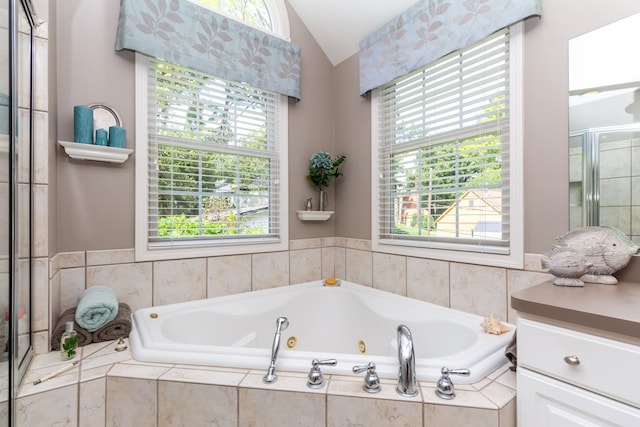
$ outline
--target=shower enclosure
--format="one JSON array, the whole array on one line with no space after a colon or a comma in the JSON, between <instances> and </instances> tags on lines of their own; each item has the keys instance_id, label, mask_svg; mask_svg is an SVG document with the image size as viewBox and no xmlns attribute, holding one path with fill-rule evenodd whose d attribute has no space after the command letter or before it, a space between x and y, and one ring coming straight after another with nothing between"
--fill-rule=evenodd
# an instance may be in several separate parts
<instances>
[{"instance_id":1,"label":"shower enclosure","mask_svg":"<svg viewBox=\"0 0 640 427\"><path fill-rule=\"evenodd\" d=\"M593 128L570 132L570 228L593 225L612 226L622 231L636 243L640 244L640 122L626 125Z\"/></svg>"},{"instance_id":2,"label":"shower enclosure","mask_svg":"<svg viewBox=\"0 0 640 427\"><path fill-rule=\"evenodd\" d=\"M0 425L15 425L13 408L18 388L32 357L31 326L32 239L33 137L33 54L35 17L30 0L0 0L0 355Z\"/></svg>"}]
</instances>

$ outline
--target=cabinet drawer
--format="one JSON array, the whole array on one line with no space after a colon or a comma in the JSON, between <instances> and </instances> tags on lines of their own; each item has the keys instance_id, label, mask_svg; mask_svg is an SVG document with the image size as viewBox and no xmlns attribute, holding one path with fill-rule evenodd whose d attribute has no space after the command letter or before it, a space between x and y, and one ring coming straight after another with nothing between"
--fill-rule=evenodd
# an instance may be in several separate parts
<instances>
[{"instance_id":1,"label":"cabinet drawer","mask_svg":"<svg viewBox=\"0 0 640 427\"><path fill-rule=\"evenodd\" d=\"M617 341L525 319L519 319L517 337L518 365L531 369L610 397L640 408L640 347ZM566 361L565 357L576 357L578 362L573 364Z\"/></svg>"},{"instance_id":2,"label":"cabinet drawer","mask_svg":"<svg viewBox=\"0 0 640 427\"><path fill-rule=\"evenodd\" d=\"M549 427L558 426L569 427L600 426L619 427L640 426L640 410L616 401L565 383L549 377L532 372L524 368L518 368L517 373L518 390L517 395L517 407L518 427Z\"/></svg>"}]
</instances>

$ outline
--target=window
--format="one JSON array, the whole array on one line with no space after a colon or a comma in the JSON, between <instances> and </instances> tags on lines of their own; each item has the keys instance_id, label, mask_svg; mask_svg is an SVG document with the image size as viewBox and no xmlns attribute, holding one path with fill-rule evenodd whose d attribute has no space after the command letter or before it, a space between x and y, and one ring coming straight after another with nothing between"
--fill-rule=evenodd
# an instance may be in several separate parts
<instances>
[{"instance_id":1,"label":"window","mask_svg":"<svg viewBox=\"0 0 640 427\"><path fill-rule=\"evenodd\" d=\"M136 259L147 260L284 250L288 248L287 183L287 100L285 96L190 69L174 63L136 53ZM241 16L270 30L272 26L265 4L261 0L239 2L236 11ZM217 6L210 1L199 1L206 6ZM230 14L234 11L222 8L223 13ZM264 6L259 11L255 4Z\"/></svg>"},{"instance_id":2,"label":"window","mask_svg":"<svg viewBox=\"0 0 640 427\"><path fill-rule=\"evenodd\" d=\"M522 216L521 175L522 171L520 103L521 99L521 23L501 31L476 44L452 53L425 67L402 77L374 91L373 112L374 157L373 172L373 250L457 261L516 267L522 267Z\"/></svg>"}]
</instances>

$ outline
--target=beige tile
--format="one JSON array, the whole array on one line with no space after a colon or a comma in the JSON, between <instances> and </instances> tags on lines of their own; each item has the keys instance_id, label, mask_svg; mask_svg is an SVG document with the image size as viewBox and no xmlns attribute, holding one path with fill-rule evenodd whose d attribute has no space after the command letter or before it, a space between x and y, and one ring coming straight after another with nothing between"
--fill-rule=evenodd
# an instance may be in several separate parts
<instances>
[{"instance_id":1,"label":"beige tile","mask_svg":"<svg viewBox=\"0 0 640 427\"><path fill-rule=\"evenodd\" d=\"M235 256L225 256L208 258L207 298L251 291L251 255L237 255Z\"/></svg>"},{"instance_id":2,"label":"beige tile","mask_svg":"<svg viewBox=\"0 0 640 427\"><path fill-rule=\"evenodd\" d=\"M346 280L346 249L343 247L334 247L334 277L340 278Z\"/></svg>"},{"instance_id":3,"label":"beige tile","mask_svg":"<svg viewBox=\"0 0 640 427\"><path fill-rule=\"evenodd\" d=\"M500 409L499 414L499 427L517 427L517 403L515 398L508 404L504 407Z\"/></svg>"},{"instance_id":4,"label":"beige tile","mask_svg":"<svg viewBox=\"0 0 640 427\"><path fill-rule=\"evenodd\" d=\"M33 330L39 331L48 330L48 325L50 316L49 311L49 290L48 267L48 258L32 258L32 304L33 317L32 324Z\"/></svg>"},{"instance_id":5,"label":"beige tile","mask_svg":"<svg viewBox=\"0 0 640 427\"><path fill-rule=\"evenodd\" d=\"M525 253L524 258L524 270L529 271L533 271L542 272L541 260L544 256L541 254L537 254Z\"/></svg>"},{"instance_id":6,"label":"beige tile","mask_svg":"<svg viewBox=\"0 0 640 427\"><path fill-rule=\"evenodd\" d=\"M51 349L50 345L49 332L47 331L40 332L35 332L32 334L33 338L33 346L35 354L42 354L47 352Z\"/></svg>"},{"instance_id":7,"label":"beige tile","mask_svg":"<svg viewBox=\"0 0 640 427\"><path fill-rule=\"evenodd\" d=\"M108 377L119 377L139 379L155 380L168 371L169 368L161 365L137 365L131 364L119 363L114 365L108 374Z\"/></svg>"},{"instance_id":8,"label":"beige tile","mask_svg":"<svg viewBox=\"0 0 640 427\"><path fill-rule=\"evenodd\" d=\"M289 246L289 250L292 251L307 249L323 248L323 239L315 238L311 239L305 239L291 240Z\"/></svg>"},{"instance_id":9,"label":"beige tile","mask_svg":"<svg viewBox=\"0 0 640 427\"><path fill-rule=\"evenodd\" d=\"M273 288L281 286L285 286L289 284L289 252L272 252L270 253L261 253L252 255L252 290L257 290Z\"/></svg>"},{"instance_id":10,"label":"beige tile","mask_svg":"<svg viewBox=\"0 0 640 427\"><path fill-rule=\"evenodd\" d=\"M294 250L290 251L290 284L304 283L309 281L318 280L322 278L321 272L322 268L322 248L315 248L313 249L308 249Z\"/></svg>"},{"instance_id":11,"label":"beige tile","mask_svg":"<svg viewBox=\"0 0 640 427\"><path fill-rule=\"evenodd\" d=\"M517 311L511 308L511 295L517 292L552 279L554 278L551 274L538 272L509 270L507 278L508 318L507 317L508 322L515 324L517 320Z\"/></svg>"},{"instance_id":12,"label":"beige tile","mask_svg":"<svg viewBox=\"0 0 640 427\"><path fill-rule=\"evenodd\" d=\"M34 114L34 141L33 164L33 179L36 184L48 184L49 176L49 167L48 156L49 152L48 127L48 112L36 111Z\"/></svg>"},{"instance_id":13,"label":"beige tile","mask_svg":"<svg viewBox=\"0 0 640 427\"><path fill-rule=\"evenodd\" d=\"M8 398L2 395L2 399L0 401L0 425L7 426L9 426L9 405Z\"/></svg>"},{"instance_id":14,"label":"beige tile","mask_svg":"<svg viewBox=\"0 0 640 427\"><path fill-rule=\"evenodd\" d=\"M113 355L114 353L120 355L126 355L129 359L131 356L130 351L118 352L115 351L115 341L107 341L105 342L92 343L83 347L83 358L85 361L93 359L107 355ZM128 338L124 338L125 344L128 345Z\"/></svg>"},{"instance_id":15,"label":"beige tile","mask_svg":"<svg viewBox=\"0 0 640 427\"><path fill-rule=\"evenodd\" d=\"M407 280L406 273L407 269L405 256L395 255L380 253L372 253L373 273L372 284L374 288L400 295L406 296L407 292L406 284Z\"/></svg>"},{"instance_id":16,"label":"beige tile","mask_svg":"<svg viewBox=\"0 0 640 427\"><path fill-rule=\"evenodd\" d=\"M492 315L501 320L506 320L507 312L507 301L506 292L507 288L506 277L506 270L501 268L455 263L450 264L450 278L451 308L484 316Z\"/></svg>"},{"instance_id":17,"label":"beige tile","mask_svg":"<svg viewBox=\"0 0 640 427\"><path fill-rule=\"evenodd\" d=\"M33 230L31 250L33 257L48 257L48 240L49 222L48 209L49 205L48 196L48 185L32 185L33 197Z\"/></svg>"},{"instance_id":18,"label":"beige tile","mask_svg":"<svg viewBox=\"0 0 640 427\"><path fill-rule=\"evenodd\" d=\"M78 416L79 421L78 425L84 427L106 427L105 421L106 405L106 379L103 377L89 381L81 382L79 386L79 411Z\"/></svg>"},{"instance_id":19,"label":"beige tile","mask_svg":"<svg viewBox=\"0 0 640 427\"><path fill-rule=\"evenodd\" d=\"M59 274L60 280L60 299L59 312L60 314L66 310L77 306L79 302L82 293L86 287L86 276L85 267L79 268L69 268L61 270Z\"/></svg>"},{"instance_id":20,"label":"beige tile","mask_svg":"<svg viewBox=\"0 0 640 427\"><path fill-rule=\"evenodd\" d=\"M239 425L244 426L264 427L296 425L310 427L324 427L326 422L325 395L317 393L288 392L282 391L247 388L239 388Z\"/></svg>"},{"instance_id":21,"label":"beige tile","mask_svg":"<svg viewBox=\"0 0 640 427\"><path fill-rule=\"evenodd\" d=\"M36 75L43 76L40 78L34 78L34 89L33 91L34 109L40 111L47 111L49 102L49 90L48 85L49 79L44 77L48 75L48 60L49 56L48 41L43 38L36 38L34 48L35 52L34 65Z\"/></svg>"},{"instance_id":22,"label":"beige tile","mask_svg":"<svg viewBox=\"0 0 640 427\"><path fill-rule=\"evenodd\" d=\"M336 253L334 247L323 247L321 251L321 278L335 277L335 257Z\"/></svg>"},{"instance_id":23,"label":"beige tile","mask_svg":"<svg viewBox=\"0 0 640 427\"><path fill-rule=\"evenodd\" d=\"M404 397L398 394L395 389L398 381L390 379L381 379L381 390L376 393L371 393L364 391L363 387L364 383L364 373L361 377L331 376L328 387L328 394L336 396L345 396L372 399L397 400L403 402L423 402L420 393L414 397Z\"/></svg>"},{"instance_id":24,"label":"beige tile","mask_svg":"<svg viewBox=\"0 0 640 427\"><path fill-rule=\"evenodd\" d=\"M55 255L49 258L49 274L50 274L49 278L51 278L56 274L58 273L60 268L59 265L59 259L58 254Z\"/></svg>"},{"instance_id":25,"label":"beige tile","mask_svg":"<svg viewBox=\"0 0 640 427\"><path fill-rule=\"evenodd\" d=\"M76 384L68 386L62 387L50 390L40 393L27 395L16 399L16 407L15 420L17 426L24 427L36 427L60 425L61 426L77 426L78 396Z\"/></svg>"},{"instance_id":26,"label":"beige tile","mask_svg":"<svg viewBox=\"0 0 640 427\"><path fill-rule=\"evenodd\" d=\"M106 380L106 424L109 426L119 426L156 427L157 413L156 411L157 405L156 381L150 380L115 377L108 376Z\"/></svg>"},{"instance_id":27,"label":"beige tile","mask_svg":"<svg viewBox=\"0 0 640 427\"><path fill-rule=\"evenodd\" d=\"M233 386L238 386L247 374L243 372L231 372L223 370L207 369L198 369L195 367L190 368L178 367L169 369L159 378L164 381L171 381L189 383L196 383L212 385Z\"/></svg>"},{"instance_id":28,"label":"beige tile","mask_svg":"<svg viewBox=\"0 0 640 427\"><path fill-rule=\"evenodd\" d=\"M324 248L334 247L336 238L334 237L324 237L322 238L321 239L321 246Z\"/></svg>"},{"instance_id":29,"label":"beige tile","mask_svg":"<svg viewBox=\"0 0 640 427\"><path fill-rule=\"evenodd\" d=\"M134 249L120 249L116 250L109 250L87 251L86 256L86 264L89 266L103 265L116 264L131 263L135 262L135 253Z\"/></svg>"},{"instance_id":30,"label":"beige tile","mask_svg":"<svg viewBox=\"0 0 640 427\"><path fill-rule=\"evenodd\" d=\"M50 302L49 311L50 309L49 329L53 329L61 312L61 272L59 272L50 279L49 284L49 294Z\"/></svg>"},{"instance_id":31,"label":"beige tile","mask_svg":"<svg viewBox=\"0 0 640 427\"><path fill-rule=\"evenodd\" d=\"M499 408L502 408L515 399L516 395L516 391L510 388L496 382L492 382L492 383L482 389L481 393L491 401Z\"/></svg>"},{"instance_id":32,"label":"beige tile","mask_svg":"<svg viewBox=\"0 0 640 427\"><path fill-rule=\"evenodd\" d=\"M440 405L426 404L424 410L424 426L439 426L462 427L467 427L471 426L478 427L500 427L497 410Z\"/></svg>"},{"instance_id":33,"label":"beige tile","mask_svg":"<svg viewBox=\"0 0 640 427\"><path fill-rule=\"evenodd\" d=\"M352 249L362 250L367 251L371 251L372 249L371 241L367 240L347 238L344 241L344 247Z\"/></svg>"},{"instance_id":34,"label":"beige tile","mask_svg":"<svg viewBox=\"0 0 640 427\"><path fill-rule=\"evenodd\" d=\"M360 425L371 426L418 426L422 425L422 404L418 402L401 401L370 398L370 399L328 395L327 400L327 426L331 427Z\"/></svg>"},{"instance_id":35,"label":"beige tile","mask_svg":"<svg viewBox=\"0 0 640 427\"><path fill-rule=\"evenodd\" d=\"M432 260L421 258L407 257L407 296L412 298L447 307L450 305L449 272L449 263L445 261Z\"/></svg>"},{"instance_id":36,"label":"beige tile","mask_svg":"<svg viewBox=\"0 0 640 427\"><path fill-rule=\"evenodd\" d=\"M238 425L237 414L237 393L235 387L231 387L164 381L159 381L158 388L158 427L171 426L181 427L186 426L227 426L232 427Z\"/></svg>"},{"instance_id":37,"label":"beige tile","mask_svg":"<svg viewBox=\"0 0 640 427\"><path fill-rule=\"evenodd\" d=\"M480 392L471 388L472 389L465 389L465 387L461 385L456 385L455 390L456 395L454 399L450 400L446 400L439 397L435 394L435 388L429 387L422 387L423 399L425 403L433 405L449 406L475 408L498 410L498 406Z\"/></svg>"},{"instance_id":38,"label":"beige tile","mask_svg":"<svg viewBox=\"0 0 640 427\"><path fill-rule=\"evenodd\" d=\"M244 377L239 387L247 388L251 388L269 390L275 390L302 393L321 394L325 394L325 388L321 389L311 389L306 386L307 380L307 375L303 373L285 372L276 372L278 377L276 382L268 384L264 383L263 378L266 371L256 372L253 371Z\"/></svg>"},{"instance_id":39,"label":"beige tile","mask_svg":"<svg viewBox=\"0 0 640 427\"><path fill-rule=\"evenodd\" d=\"M207 275L206 271L207 267L206 259L202 258L190 259L168 261L159 261L153 263L154 282L153 287L153 305L161 305L203 299L206 298L207 286Z\"/></svg>"},{"instance_id":40,"label":"beige tile","mask_svg":"<svg viewBox=\"0 0 640 427\"><path fill-rule=\"evenodd\" d=\"M348 239L344 237L340 237L336 236L335 238L334 236L334 246L339 247L346 248L347 241Z\"/></svg>"},{"instance_id":41,"label":"beige tile","mask_svg":"<svg viewBox=\"0 0 640 427\"><path fill-rule=\"evenodd\" d=\"M142 308L151 306L152 302L152 263L148 262L143 263L111 265L87 267L87 287L98 285L110 286L115 291L120 302L124 302L130 305L132 311Z\"/></svg>"},{"instance_id":42,"label":"beige tile","mask_svg":"<svg viewBox=\"0 0 640 427\"><path fill-rule=\"evenodd\" d=\"M508 370L498 377L495 381L498 383L510 388L514 390L516 390L517 386L516 379L516 372L512 371L509 368Z\"/></svg>"},{"instance_id":43,"label":"beige tile","mask_svg":"<svg viewBox=\"0 0 640 427\"><path fill-rule=\"evenodd\" d=\"M44 377L58 370L63 367L70 365L73 361L59 362L58 364L37 369L30 369L25 376L19 392L19 397L41 394L50 390L53 390L76 384L79 377L79 366L77 365L70 370L60 374L38 384L33 384L36 380ZM60 360L60 354L55 351L55 356Z\"/></svg>"},{"instance_id":44,"label":"beige tile","mask_svg":"<svg viewBox=\"0 0 640 427\"><path fill-rule=\"evenodd\" d=\"M60 269L78 267L85 267L85 251L79 251L77 252L70 252L58 253L56 257L57 257L58 263Z\"/></svg>"},{"instance_id":45,"label":"beige tile","mask_svg":"<svg viewBox=\"0 0 640 427\"><path fill-rule=\"evenodd\" d=\"M80 375L80 381L85 382L89 382L94 381L100 379L104 379L107 375L109 371L113 366L112 364L97 366L93 367L85 366L85 361L83 361L82 369Z\"/></svg>"},{"instance_id":46,"label":"beige tile","mask_svg":"<svg viewBox=\"0 0 640 427\"><path fill-rule=\"evenodd\" d=\"M363 250L353 249L347 248L345 252L345 276L346 280L365 286L372 286L372 265L373 261L371 252Z\"/></svg>"},{"instance_id":47,"label":"beige tile","mask_svg":"<svg viewBox=\"0 0 640 427\"><path fill-rule=\"evenodd\" d=\"M126 362L132 359L129 351L119 352L114 351L110 348L108 352L98 354L90 357L83 360L82 366L83 374L83 379L86 371L87 377L93 373L94 376L96 372L101 372L103 371L108 372L113 365L122 362Z\"/></svg>"}]
</instances>

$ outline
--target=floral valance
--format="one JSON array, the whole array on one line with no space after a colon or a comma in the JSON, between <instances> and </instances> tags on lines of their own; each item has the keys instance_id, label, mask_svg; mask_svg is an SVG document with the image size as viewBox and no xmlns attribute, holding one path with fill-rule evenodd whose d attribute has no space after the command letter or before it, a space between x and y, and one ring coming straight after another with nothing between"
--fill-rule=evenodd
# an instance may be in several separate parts
<instances>
[{"instance_id":1,"label":"floral valance","mask_svg":"<svg viewBox=\"0 0 640 427\"><path fill-rule=\"evenodd\" d=\"M122 0L115 50L130 49L147 55L168 60L199 71L232 81L244 82L256 87L300 99L300 49L297 45L234 20L186 0Z\"/></svg>"},{"instance_id":2,"label":"floral valance","mask_svg":"<svg viewBox=\"0 0 640 427\"><path fill-rule=\"evenodd\" d=\"M362 94L422 67L450 53L479 41L496 31L531 16L541 16L541 0L420 0L420 1L360 42L359 56L360 70L360 93Z\"/></svg>"}]
</instances>

